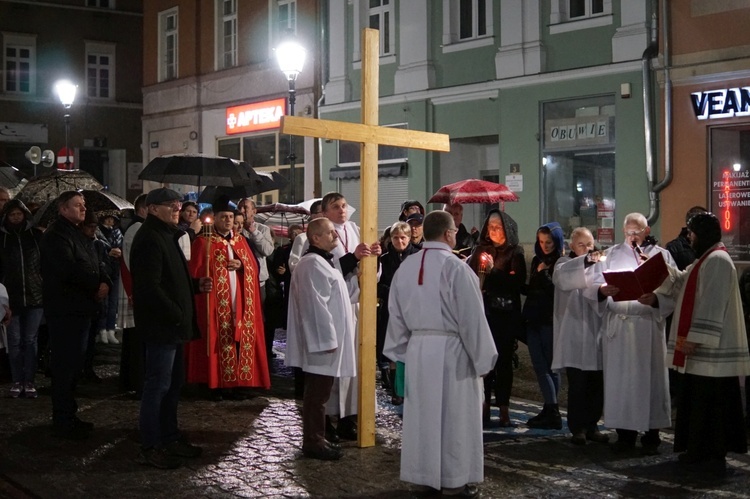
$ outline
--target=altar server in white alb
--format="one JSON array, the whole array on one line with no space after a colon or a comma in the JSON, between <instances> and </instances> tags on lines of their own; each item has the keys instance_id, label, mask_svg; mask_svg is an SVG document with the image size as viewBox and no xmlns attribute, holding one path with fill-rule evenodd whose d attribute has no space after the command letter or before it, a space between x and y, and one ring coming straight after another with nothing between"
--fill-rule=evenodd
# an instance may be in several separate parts
<instances>
[{"instance_id":1,"label":"altar server in white alb","mask_svg":"<svg viewBox=\"0 0 750 499\"><path fill-rule=\"evenodd\" d=\"M478 491L474 484L483 481L482 400L482 384L480 378L492 369L497 359L497 352L484 312L478 278L466 264L452 253L457 231L452 216L445 211L435 211L425 217L423 250L406 258L396 273L392 282L389 300L390 319L383 354L391 360L405 362L405 389L401 465L401 480L442 490L444 494L458 494L464 497L477 497Z\"/></svg>"},{"instance_id":2,"label":"altar server in white alb","mask_svg":"<svg viewBox=\"0 0 750 499\"><path fill-rule=\"evenodd\" d=\"M593 285L600 253L595 251L593 235L586 227L578 227L571 232L571 253L558 259L553 276L555 289L553 327L553 357L552 370L566 369L568 381L568 409L567 420L569 429L572 434L571 442L576 445L585 445L587 441L606 443L610 438L599 431L597 425L603 411L603 380L601 350L601 318L595 309L596 303L584 296L584 290Z\"/></svg>"},{"instance_id":3,"label":"altar server in white alb","mask_svg":"<svg viewBox=\"0 0 750 499\"><path fill-rule=\"evenodd\" d=\"M338 234L329 220L321 218L310 222L307 233L310 244L307 252L300 260L292 276L288 316L286 365L301 368L305 373L305 382L303 402L303 454L308 457L325 460L335 460L343 456L339 446L325 439L325 409L335 378L355 376L356 368L354 337L354 326L349 295L343 275L334 267L332 251L339 243Z\"/></svg>"},{"instance_id":4,"label":"altar server in white alb","mask_svg":"<svg viewBox=\"0 0 750 499\"><path fill-rule=\"evenodd\" d=\"M667 360L670 367L684 374L680 388L675 429L674 452L684 452L679 455L679 463L690 471L702 471L720 474L726 473L726 452L747 453L747 445L739 377L750 374L750 360L736 269L721 240L721 225L716 216L710 213L701 213L692 216L688 222L688 237L698 259L684 271L670 268L670 276L658 291L669 293L678 298L669 338Z\"/></svg>"},{"instance_id":5,"label":"altar server in white alb","mask_svg":"<svg viewBox=\"0 0 750 499\"><path fill-rule=\"evenodd\" d=\"M659 429L671 427L671 412L667 378L665 330L666 317L674 310L674 300L667 296L648 293L636 300L616 301L612 299L620 290L616 286L607 285L600 273L594 287L587 289L584 293L590 298L597 298L600 302L599 310L603 313L602 332L602 345L604 381L604 424L611 428L616 428L618 439L613 446L615 452L627 452L635 449L638 431L647 432L641 439L642 453L648 455L658 454L660 442ZM609 249L601 266L602 270L634 270L644 261L658 253L662 254L668 266L675 266L674 260L666 249L659 247L651 236L646 218L640 212L626 215L623 225L625 240Z\"/></svg>"}]
</instances>

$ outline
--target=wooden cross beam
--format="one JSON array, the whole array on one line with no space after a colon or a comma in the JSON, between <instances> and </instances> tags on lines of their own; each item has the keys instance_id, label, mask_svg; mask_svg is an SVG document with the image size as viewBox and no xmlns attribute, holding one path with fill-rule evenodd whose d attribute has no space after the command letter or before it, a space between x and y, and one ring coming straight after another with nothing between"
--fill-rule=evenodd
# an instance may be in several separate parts
<instances>
[{"instance_id":1,"label":"wooden cross beam","mask_svg":"<svg viewBox=\"0 0 750 499\"><path fill-rule=\"evenodd\" d=\"M448 135L378 126L379 70L379 40L378 31L370 28L362 30L362 124L286 116L281 118L281 133L329 139L343 140L361 143L361 218L360 227L361 241L370 244L379 239L377 220L378 206L378 145L386 145L446 152L450 151ZM370 447L375 445L375 403L377 280L377 262L375 258L365 258L361 263L360 289L358 378L359 382L359 405L358 409L359 447Z\"/></svg>"}]
</instances>

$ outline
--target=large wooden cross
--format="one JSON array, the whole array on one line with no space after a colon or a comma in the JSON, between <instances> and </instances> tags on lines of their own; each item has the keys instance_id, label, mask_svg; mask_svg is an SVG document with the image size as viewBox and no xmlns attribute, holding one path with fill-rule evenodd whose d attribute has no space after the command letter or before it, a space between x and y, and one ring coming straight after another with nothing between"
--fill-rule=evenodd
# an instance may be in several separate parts
<instances>
[{"instance_id":1,"label":"large wooden cross","mask_svg":"<svg viewBox=\"0 0 750 499\"><path fill-rule=\"evenodd\" d=\"M361 142L361 221L360 225L361 241L370 244L379 239L377 220L378 206L378 145L385 145L445 152L449 151L449 135L383 127L378 126L379 70L379 31L367 28L362 31L362 124L288 116L281 117L281 133L319 138ZM360 291L358 376L359 384L358 411L359 447L369 447L375 445L375 403L377 279L377 262L375 258L365 258L361 263Z\"/></svg>"}]
</instances>

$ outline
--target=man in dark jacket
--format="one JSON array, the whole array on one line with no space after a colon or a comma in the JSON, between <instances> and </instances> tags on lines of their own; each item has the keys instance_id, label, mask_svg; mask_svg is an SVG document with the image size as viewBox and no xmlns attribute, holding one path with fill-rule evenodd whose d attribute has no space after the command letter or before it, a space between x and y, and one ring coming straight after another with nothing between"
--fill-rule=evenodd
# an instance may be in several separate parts
<instances>
[{"instance_id":1,"label":"man in dark jacket","mask_svg":"<svg viewBox=\"0 0 750 499\"><path fill-rule=\"evenodd\" d=\"M41 267L43 282L43 306L50 337L52 382L53 434L59 437L77 440L87 438L94 425L83 421L76 416L77 406L73 393L76 374L81 371L92 316L97 312L98 304L107 294L111 285L109 278L99 265L98 259L93 247L79 228L85 217L86 210L84 197L76 191L66 191L57 198L59 218L48 227L41 241Z\"/></svg>"},{"instance_id":2,"label":"man in dark jacket","mask_svg":"<svg viewBox=\"0 0 750 499\"><path fill-rule=\"evenodd\" d=\"M198 457L203 449L187 442L178 429L177 413L180 391L185 379L185 372L183 348L186 342L200 338L194 303L195 289L208 293L212 286L211 278L191 279L184 255L176 242L183 233L178 226L181 194L169 189L160 188L150 191L146 198L148 215L135 236L130 254L130 262L133 285L134 322L145 343L145 376L139 418L142 441L142 448L137 462L165 469L181 467L181 457Z\"/></svg>"}]
</instances>

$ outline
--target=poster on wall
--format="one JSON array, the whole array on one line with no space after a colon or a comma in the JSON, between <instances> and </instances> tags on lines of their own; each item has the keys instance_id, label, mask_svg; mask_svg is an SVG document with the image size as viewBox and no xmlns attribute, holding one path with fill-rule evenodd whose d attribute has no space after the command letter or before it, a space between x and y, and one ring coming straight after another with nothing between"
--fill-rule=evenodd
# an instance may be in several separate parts
<instances>
[{"instance_id":1,"label":"poster on wall","mask_svg":"<svg viewBox=\"0 0 750 499\"><path fill-rule=\"evenodd\" d=\"M712 174L712 196L711 207L712 211L720 220L722 227L722 239L733 261L750 262L750 170L744 165L737 163L723 168L714 168Z\"/></svg>"}]
</instances>

